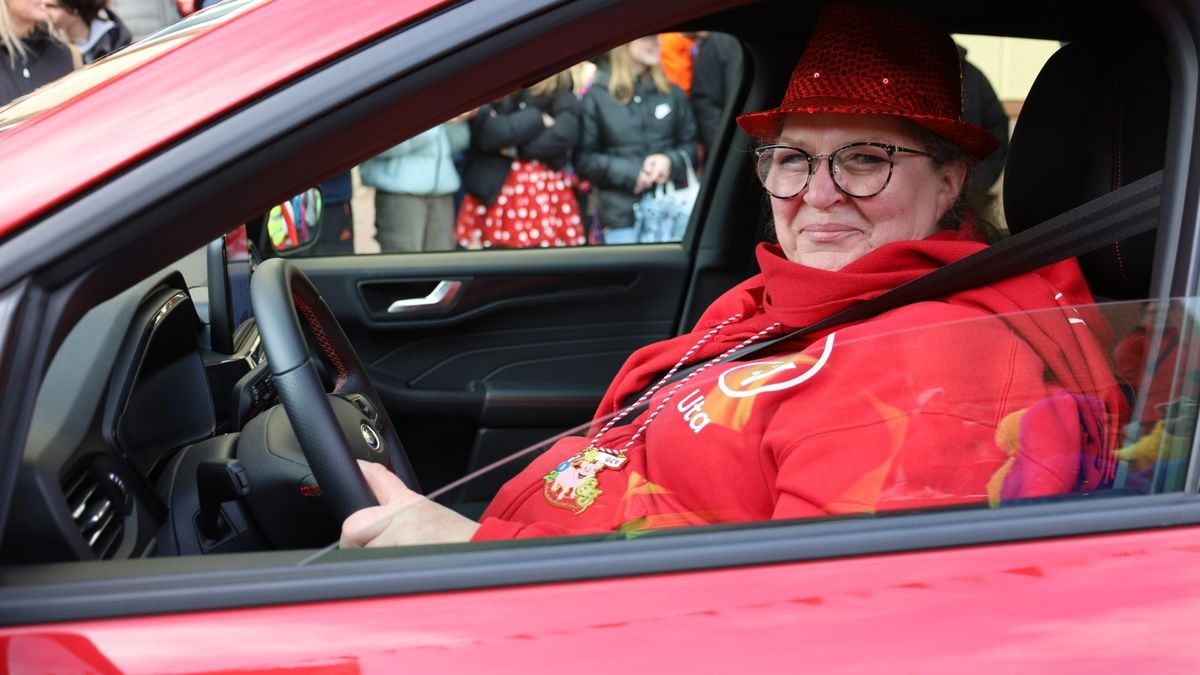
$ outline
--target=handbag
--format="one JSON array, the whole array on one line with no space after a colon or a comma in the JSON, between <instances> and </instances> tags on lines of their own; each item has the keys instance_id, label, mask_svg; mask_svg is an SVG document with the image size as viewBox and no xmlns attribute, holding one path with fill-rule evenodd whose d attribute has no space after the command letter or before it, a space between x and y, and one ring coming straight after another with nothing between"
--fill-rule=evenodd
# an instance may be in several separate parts
<instances>
[{"instance_id":1,"label":"handbag","mask_svg":"<svg viewBox=\"0 0 1200 675\"><path fill-rule=\"evenodd\" d=\"M679 242L683 239L700 187L699 182L686 152L682 154L684 159L686 172L686 184L683 188L676 187L672 181L657 185L652 193L646 193L634 206L634 240L639 243Z\"/></svg>"}]
</instances>

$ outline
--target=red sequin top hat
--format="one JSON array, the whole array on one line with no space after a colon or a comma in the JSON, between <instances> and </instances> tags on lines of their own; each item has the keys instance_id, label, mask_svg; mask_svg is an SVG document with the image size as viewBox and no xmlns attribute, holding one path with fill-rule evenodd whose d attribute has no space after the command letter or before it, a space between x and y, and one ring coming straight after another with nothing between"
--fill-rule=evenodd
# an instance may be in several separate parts
<instances>
[{"instance_id":1,"label":"red sequin top hat","mask_svg":"<svg viewBox=\"0 0 1200 675\"><path fill-rule=\"evenodd\" d=\"M798 113L834 113L891 115L906 118L927 128L950 141L980 160L988 156L999 145L989 131L963 121L961 62L957 49L949 35L928 21L894 8L870 7L854 3L839 3L822 10L812 36L792 75L782 102L777 108L738 116L737 121L741 128L758 139L773 139L779 132L783 116Z\"/></svg>"}]
</instances>

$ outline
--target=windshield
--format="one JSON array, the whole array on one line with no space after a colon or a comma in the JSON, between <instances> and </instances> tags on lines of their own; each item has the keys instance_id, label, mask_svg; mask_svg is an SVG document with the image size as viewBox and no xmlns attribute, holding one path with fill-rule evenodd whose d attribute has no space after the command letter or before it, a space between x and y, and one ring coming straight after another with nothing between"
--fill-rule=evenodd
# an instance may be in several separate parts
<instances>
[{"instance_id":1,"label":"windshield","mask_svg":"<svg viewBox=\"0 0 1200 675\"><path fill-rule=\"evenodd\" d=\"M261 4L267 0L227 0L194 14L153 34L108 58L101 59L48 84L0 109L0 133L22 122L115 78L175 49L235 15Z\"/></svg>"}]
</instances>

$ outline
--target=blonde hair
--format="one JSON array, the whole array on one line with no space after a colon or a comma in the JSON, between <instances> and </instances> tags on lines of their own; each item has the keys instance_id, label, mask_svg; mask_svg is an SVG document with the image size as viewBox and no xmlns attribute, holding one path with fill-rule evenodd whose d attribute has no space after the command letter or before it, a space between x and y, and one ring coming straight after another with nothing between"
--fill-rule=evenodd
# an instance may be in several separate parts
<instances>
[{"instance_id":1,"label":"blonde hair","mask_svg":"<svg viewBox=\"0 0 1200 675\"><path fill-rule=\"evenodd\" d=\"M529 93L537 97L542 97L551 95L561 90L571 90L573 86L570 71L563 71L541 81L527 88Z\"/></svg>"},{"instance_id":2,"label":"blonde hair","mask_svg":"<svg viewBox=\"0 0 1200 675\"><path fill-rule=\"evenodd\" d=\"M27 49L23 42L23 36L17 35L8 6L7 0L0 0L0 42L7 53L10 62L15 66L18 56L23 57L28 55Z\"/></svg>"},{"instance_id":3,"label":"blonde hair","mask_svg":"<svg viewBox=\"0 0 1200 675\"><path fill-rule=\"evenodd\" d=\"M571 67L569 71L573 81L573 92L577 98L581 98L589 87L594 79L597 66L590 61L583 61Z\"/></svg>"},{"instance_id":4,"label":"blonde hair","mask_svg":"<svg viewBox=\"0 0 1200 675\"><path fill-rule=\"evenodd\" d=\"M633 99L636 82L639 76L632 57L630 53L628 43L612 49L608 54L610 66L610 78L608 90L612 98L621 105L626 105ZM648 68L647 73L658 91L663 94L669 93L670 89L669 82L659 63Z\"/></svg>"}]
</instances>

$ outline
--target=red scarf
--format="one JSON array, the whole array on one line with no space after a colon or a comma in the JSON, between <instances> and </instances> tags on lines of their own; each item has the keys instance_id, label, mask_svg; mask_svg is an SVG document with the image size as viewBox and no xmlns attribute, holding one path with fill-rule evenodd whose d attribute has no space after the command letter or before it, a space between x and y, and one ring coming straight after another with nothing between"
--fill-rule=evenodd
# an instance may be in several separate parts
<instances>
[{"instance_id":1,"label":"red scarf","mask_svg":"<svg viewBox=\"0 0 1200 675\"><path fill-rule=\"evenodd\" d=\"M790 262L776 244L760 244L756 252L761 272L725 293L706 310L692 332L639 349L625 362L602 401L596 417L608 415L629 404L673 366L704 332L737 313L743 316L704 344L689 361L695 363L713 358L774 322L781 323L778 336L809 325L856 303L862 302L986 247L970 227L943 231L923 240L893 242L868 253L837 272L817 269ZM1104 392L1101 406L1110 413L1123 412L1126 406L1106 357L1093 335L1069 323L1075 311L1059 309L1061 305L1091 305L1094 301L1074 258L987 286L962 291L943 298L944 302L975 307L1000 316L1042 357L1055 380L1070 393ZM1098 453L1093 477L1084 483L1108 481L1116 467L1106 453ZM1088 427L1103 430L1103 446L1110 449L1116 447L1118 424L1086 419ZM1085 311L1082 317L1092 332L1107 337L1108 327L1099 313ZM801 338L806 345L837 328Z\"/></svg>"}]
</instances>

